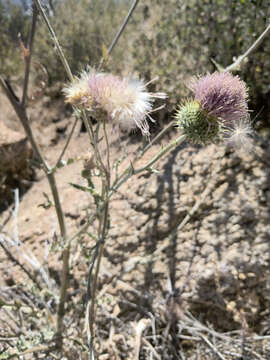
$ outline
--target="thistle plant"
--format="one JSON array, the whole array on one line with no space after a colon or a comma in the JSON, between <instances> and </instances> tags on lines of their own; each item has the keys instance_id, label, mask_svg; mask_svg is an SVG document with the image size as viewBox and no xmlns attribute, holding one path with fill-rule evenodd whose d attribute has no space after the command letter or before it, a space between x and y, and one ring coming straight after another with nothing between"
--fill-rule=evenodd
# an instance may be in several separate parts
<instances>
[{"instance_id":1,"label":"thistle plant","mask_svg":"<svg viewBox=\"0 0 270 360\"><path fill-rule=\"evenodd\" d=\"M108 229L109 200L122 184L134 175L146 171L152 171L152 166L163 156L185 139L195 143L208 143L220 140L228 140L240 144L239 138L242 137L242 146L251 133L251 127L242 126L249 121L247 101L248 96L245 83L236 76L226 73L216 73L192 80L190 87L194 93L194 99L189 100L178 109L176 116L176 122L172 121L166 129L170 128L176 123L181 135L164 147L144 166L140 168L135 168L136 161L149 149L150 145L146 146L133 161L131 165L112 181L112 170L110 162L110 151L106 128L107 123L111 122L114 127L122 128L129 130L138 127L144 136L150 137L148 120L152 120L151 115L154 98L165 99L165 93L148 93L144 84L138 80L132 80L104 73L98 73L91 68L88 72L84 72L67 86L63 89L67 102L91 113L97 120L97 126L89 133L93 138L95 161L102 180L102 188L96 210L99 227L95 252L89 269L88 282L87 309L86 316L90 351L93 351L94 341L95 295L99 270ZM97 141L102 123L107 150L107 161L103 162L100 155L99 146ZM152 142L159 140L161 135L159 134ZM91 178L91 169L88 175L88 182ZM96 261L95 272L93 273Z\"/></svg>"},{"instance_id":2,"label":"thistle plant","mask_svg":"<svg viewBox=\"0 0 270 360\"><path fill-rule=\"evenodd\" d=\"M246 85L238 76L234 76L227 72L217 72L193 79L190 84L190 88L194 94L193 98L186 101L178 109L174 120L150 142L150 129L149 122L153 121L151 114L153 109L155 99L166 99L164 92L152 93L147 91L147 85L142 80L126 78L89 68L76 77L72 74L56 36L42 7L39 0L35 0L33 7L35 19L39 10L51 34L69 80L68 84L64 88L65 101L73 106L74 110L82 119L86 127L89 137L89 146L92 157L87 163L87 171L82 174L88 186L78 188L89 193L93 197L95 208L87 220L85 225L75 234L67 234L64 217L54 175L63 156L73 133L73 127L66 144L55 166L51 167L47 165L37 145L31 130L26 113L25 103L27 88L26 84L22 103L18 104L12 97L3 80L1 83L24 126L33 147L37 154L47 176L53 196L62 239L64 243L62 254L63 261L62 270L62 279L57 314L56 334L58 338L63 339L65 330L63 320L65 313L65 306L68 282L70 250L73 240L83 234L90 233L90 238L96 240L90 259L89 270L87 275L86 314L87 339L91 360L95 359L95 309L97 282L104 249L109 232L110 200L120 187L133 176L143 172L154 172L153 166L157 163L159 159L184 140L205 144L220 141L226 141L238 147L250 145L250 138L252 131L247 103L248 97ZM138 128L149 142L144 146L140 146L136 156L126 168L120 174L114 173L110 153L110 146L107 125L111 123L113 128L117 131L125 130L130 131ZM136 167L137 162L149 149L151 145L159 141L166 131L176 126L176 138L158 151L156 155L142 167ZM30 56L27 61L26 82L28 82L30 67ZM89 228L96 219L98 224L96 233ZM100 179L100 186L95 186L93 177ZM105 158L101 151L101 140L105 146ZM61 351L62 340L56 344ZM90 116L97 120L95 126L91 120ZM133 5L134 10L137 1ZM116 42L113 42L112 50Z\"/></svg>"}]
</instances>

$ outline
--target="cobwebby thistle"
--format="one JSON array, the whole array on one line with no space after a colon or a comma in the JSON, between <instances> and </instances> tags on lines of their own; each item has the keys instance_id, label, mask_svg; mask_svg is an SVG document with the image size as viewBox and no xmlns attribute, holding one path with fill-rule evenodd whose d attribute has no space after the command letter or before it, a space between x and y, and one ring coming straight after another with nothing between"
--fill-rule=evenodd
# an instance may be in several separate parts
<instances>
[{"instance_id":1,"label":"cobwebby thistle","mask_svg":"<svg viewBox=\"0 0 270 360\"><path fill-rule=\"evenodd\" d=\"M185 102L178 110L176 114L176 123L189 140L195 143L204 143L215 142L219 140L226 140L238 148L247 144L251 145L250 136L252 132L247 102L248 98L248 94L246 85L238 76L234 76L227 72L216 72L199 78L195 78L191 81L189 86L194 94L194 98Z\"/></svg>"},{"instance_id":2,"label":"cobwebby thistle","mask_svg":"<svg viewBox=\"0 0 270 360\"><path fill-rule=\"evenodd\" d=\"M152 120L150 114L153 110L153 103L155 98L163 99L167 96L163 93L151 93L147 91L146 86L142 81L123 78L110 74L96 72L93 68L88 71L85 71L68 86L63 89L67 102L73 105L80 105L90 112L99 120L100 115L104 113L108 120L112 121L113 125L117 125L123 129L130 130L138 127L141 131L143 135L149 136L149 128L148 119Z\"/></svg>"}]
</instances>

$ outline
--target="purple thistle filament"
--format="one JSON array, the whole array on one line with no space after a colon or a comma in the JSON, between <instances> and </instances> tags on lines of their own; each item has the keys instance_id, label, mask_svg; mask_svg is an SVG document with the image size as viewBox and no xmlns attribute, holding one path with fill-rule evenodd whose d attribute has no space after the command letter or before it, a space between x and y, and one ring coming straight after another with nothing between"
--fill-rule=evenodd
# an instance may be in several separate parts
<instances>
[{"instance_id":1,"label":"purple thistle filament","mask_svg":"<svg viewBox=\"0 0 270 360\"><path fill-rule=\"evenodd\" d=\"M248 109L247 102L248 96L246 84L238 77L226 72L222 73L217 72L192 80L190 87L195 95L195 100L199 102L204 110L210 115L218 118L227 126L233 126L234 122L239 120L248 116Z\"/></svg>"}]
</instances>

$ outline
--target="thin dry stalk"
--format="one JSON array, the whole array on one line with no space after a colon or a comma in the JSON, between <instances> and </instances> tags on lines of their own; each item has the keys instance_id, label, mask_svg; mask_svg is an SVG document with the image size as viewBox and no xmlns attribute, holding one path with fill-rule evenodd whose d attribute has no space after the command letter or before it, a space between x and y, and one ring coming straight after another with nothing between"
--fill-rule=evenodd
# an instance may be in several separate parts
<instances>
[{"instance_id":1,"label":"thin dry stalk","mask_svg":"<svg viewBox=\"0 0 270 360\"><path fill-rule=\"evenodd\" d=\"M66 142L58 159L56 162L55 168L58 168L61 164L61 162L66 151L68 147L74 132L79 119L80 118L76 117L73 124L69 134Z\"/></svg>"},{"instance_id":2,"label":"thin dry stalk","mask_svg":"<svg viewBox=\"0 0 270 360\"><path fill-rule=\"evenodd\" d=\"M47 177L50 186L54 201L55 208L60 229L61 236L65 244L66 234L66 229L65 222L58 191L53 171L44 158L32 132L27 115L25 104L26 100L30 69L31 61L31 53L33 50L33 44L35 35L37 11L35 4L33 4L33 13L32 24L29 37L29 42L30 40L28 55L26 59L26 67L23 91L23 97L21 103L18 99L12 89L11 85L0 76L0 85L9 100L19 119L38 159L42 165L43 170ZM58 337L62 332L63 319L64 309L64 305L66 297L67 284L69 269L68 262L69 264L69 253L70 249L68 245L63 252L63 262L62 281L62 285L58 310L57 323L57 329ZM40 6L39 0L38 2Z\"/></svg>"},{"instance_id":3,"label":"thin dry stalk","mask_svg":"<svg viewBox=\"0 0 270 360\"><path fill-rule=\"evenodd\" d=\"M238 70L240 65L243 60L247 57L260 46L263 41L268 35L270 32L270 23L263 32L250 47L243 55L239 56L235 62L229 66L224 69L223 71L229 72L230 71Z\"/></svg>"},{"instance_id":4,"label":"thin dry stalk","mask_svg":"<svg viewBox=\"0 0 270 360\"><path fill-rule=\"evenodd\" d=\"M31 273L19 260L14 257L12 253L5 245L1 238L0 239L0 245L7 255L11 261L19 267L29 278L38 288L40 290L42 290L42 288L38 281L36 279Z\"/></svg>"},{"instance_id":5,"label":"thin dry stalk","mask_svg":"<svg viewBox=\"0 0 270 360\"><path fill-rule=\"evenodd\" d=\"M60 45L57 37L50 23L45 11L42 6L40 0L34 0L35 3L44 21L45 22L53 40L55 45L61 61L69 79L71 81L73 80L73 76L68 63L62 49Z\"/></svg>"},{"instance_id":6,"label":"thin dry stalk","mask_svg":"<svg viewBox=\"0 0 270 360\"><path fill-rule=\"evenodd\" d=\"M134 360L139 360L140 351L142 339L142 335L144 330L148 327L151 326L151 320L149 319L141 319L139 322L134 325L135 331L135 340L134 345L135 355Z\"/></svg>"},{"instance_id":7,"label":"thin dry stalk","mask_svg":"<svg viewBox=\"0 0 270 360\"><path fill-rule=\"evenodd\" d=\"M227 360L224 357L218 350L204 335L200 334L200 336L203 340L210 348L217 356L220 360Z\"/></svg>"},{"instance_id":8,"label":"thin dry stalk","mask_svg":"<svg viewBox=\"0 0 270 360\"><path fill-rule=\"evenodd\" d=\"M107 227L108 227L108 221L109 203L107 203L107 205L104 210L103 216L100 220L100 244L97 256L97 263L95 272L93 280L93 283L91 291L91 304L87 308L88 315L88 319L89 323L88 324L88 328L90 332L90 345L89 343L90 354L95 352L94 351L94 333L95 313L95 309L96 293L98 276L102 257L103 255L104 245ZM90 279L91 277L91 273L89 278Z\"/></svg>"},{"instance_id":9,"label":"thin dry stalk","mask_svg":"<svg viewBox=\"0 0 270 360\"><path fill-rule=\"evenodd\" d=\"M139 0L134 0L133 4L132 4L124 21L114 39L108 50L108 54L111 54L112 51L125 29L125 28L129 21L139 2Z\"/></svg>"}]
</instances>

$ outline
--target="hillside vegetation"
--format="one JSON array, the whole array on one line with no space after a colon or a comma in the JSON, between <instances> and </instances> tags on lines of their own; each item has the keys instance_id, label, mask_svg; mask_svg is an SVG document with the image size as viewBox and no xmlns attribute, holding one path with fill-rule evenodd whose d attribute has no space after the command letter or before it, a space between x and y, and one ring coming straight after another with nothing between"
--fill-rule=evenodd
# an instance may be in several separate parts
<instances>
[{"instance_id":1,"label":"hillside vegetation","mask_svg":"<svg viewBox=\"0 0 270 360\"><path fill-rule=\"evenodd\" d=\"M186 82L191 76L215 70L214 61L224 67L232 63L236 57L242 55L266 27L270 17L270 9L268 0L182 0L146 0L139 4L131 21L109 60L103 67L116 73L137 74L148 81L159 75L158 87L170 95L168 109L172 110L179 99L187 95ZM48 14L74 74L85 68L86 64L97 67L102 56L106 56L106 52L130 5L129 1L54 0L48 2L47 8ZM2 36L0 47L0 72L9 77L18 77L22 74L23 62L18 36L20 32L22 40L27 39L31 12L24 0L20 6L8 1L0 0L0 32ZM266 101L270 91L269 79L270 75L270 41L266 38L259 48L241 64L240 75L250 85L251 109L260 110L263 106L263 114L270 112ZM66 82L65 72L59 71L60 62L43 23L40 19L35 45L34 60L45 68L48 73L49 86L57 81Z\"/></svg>"}]
</instances>

